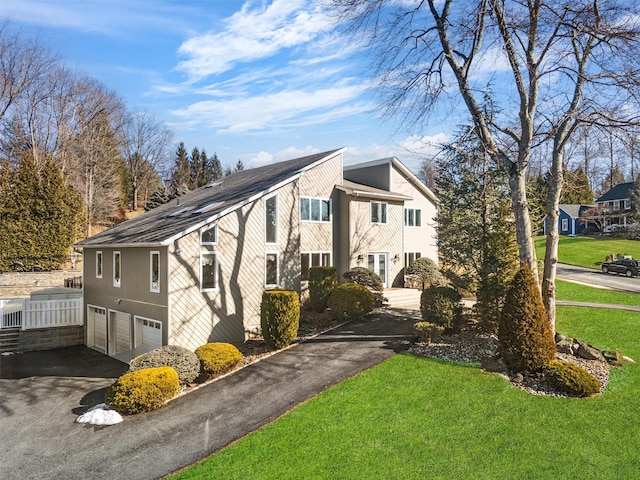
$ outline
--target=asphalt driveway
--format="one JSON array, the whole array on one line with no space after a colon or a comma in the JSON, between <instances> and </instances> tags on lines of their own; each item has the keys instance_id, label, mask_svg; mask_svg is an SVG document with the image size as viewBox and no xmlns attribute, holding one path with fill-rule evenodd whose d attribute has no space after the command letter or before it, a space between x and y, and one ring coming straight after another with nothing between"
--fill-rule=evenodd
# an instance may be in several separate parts
<instances>
[{"instance_id":1,"label":"asphalt driveway","mask_svg":"<svg viewBox=\"0 0 640 480\"><path fill-rule=\"evenodd\" d=\"M390 310L358 323L351 323L269 357L173 401L158 411L125 418L124 422L110 427L92 427L73 423L77 416L101 401L107 386L126 369L126 365L82 347L48 352L39 352L0 358L0 479L49 478L82 479L149 479L162 477L219 450L232 442L274 420L292 408L331 386L381 362L407 347L413 334L414 311Z\"/></svg>"}]
</instances>

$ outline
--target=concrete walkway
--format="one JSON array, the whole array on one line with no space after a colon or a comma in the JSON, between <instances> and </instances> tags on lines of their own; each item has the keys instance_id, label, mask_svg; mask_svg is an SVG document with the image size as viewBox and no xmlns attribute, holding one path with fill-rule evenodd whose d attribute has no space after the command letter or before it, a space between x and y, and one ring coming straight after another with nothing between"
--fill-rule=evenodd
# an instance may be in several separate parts
<instances>
[{"instance_id":1,"label":"concrete walkway","mask_svg":"<svg viewBox=\"0 0 640 480\"><path fill-rule=\"evenodd\" d=\"M108 427L90 427L73 423L81 399L90 396L92 387L104 395L104 387L114 381L109 378L88 385L85 379L70 377L58 379L66 387L60 390L48 389L49 376L2 379L2 405L6 416L0 416L0 477L4 480L34 478L95 479L152 479L162 477L209 455L276 419L294 407L332 386L389 358L396 352L406 349L413 334L412 326L416 312L391 309L359 323L350 323L308 341L266 358L235 373L176 399L158 411L126 418L123 423ZM27 394L15 394L11 389L17 386L17 381L27 382L20 386ZM30 389L40 397L28 398ZM15 416L16 408L22 415Z\"/></svg>"}]
</instances>

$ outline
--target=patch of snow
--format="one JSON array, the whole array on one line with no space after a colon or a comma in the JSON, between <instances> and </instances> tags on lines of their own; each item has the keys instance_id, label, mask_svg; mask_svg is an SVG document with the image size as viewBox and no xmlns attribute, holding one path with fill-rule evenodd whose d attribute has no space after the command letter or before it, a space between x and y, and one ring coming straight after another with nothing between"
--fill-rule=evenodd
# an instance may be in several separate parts
<instances>
[{"instance_id":1,"label":"patch of snow","mask_svg":"<svg viewBox=\"0 0 640 480\"><path fill-rule=\"evenodd\" d=\"M106 404L102 403L91 408L86 412L78 417L76 420L77 423L84 423L94 425L112 425L123 422L122 416L114 410L111 410Z\"/></svg>"},{"instance_id":2,"label":"patch of snow","mask_svg":"<svg viewBox=\"0 0 640 480\"><path fill-rule=\"evenodd\" d=\"M7 356L12 355L15 353L13 352L4 352L0 354L3 356Z\"/></svg>"}]
</instances>

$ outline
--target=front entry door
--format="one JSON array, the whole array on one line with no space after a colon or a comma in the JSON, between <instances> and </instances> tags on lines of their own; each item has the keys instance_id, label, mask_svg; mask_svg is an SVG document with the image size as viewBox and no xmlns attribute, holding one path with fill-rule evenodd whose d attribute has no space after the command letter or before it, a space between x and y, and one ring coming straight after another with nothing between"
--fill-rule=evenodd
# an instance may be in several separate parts
<instances>
[{"instance_id":1,"label":"front entry door","mask_svg":"<svg viewBox=\"0 0 640 480\"><path fill-rule=\"evenodd\" d=\"M379 275L382 280L383 288L387 288L387 253L368 253L368 269L373 271Z\"/></svg>"}]
</instances>

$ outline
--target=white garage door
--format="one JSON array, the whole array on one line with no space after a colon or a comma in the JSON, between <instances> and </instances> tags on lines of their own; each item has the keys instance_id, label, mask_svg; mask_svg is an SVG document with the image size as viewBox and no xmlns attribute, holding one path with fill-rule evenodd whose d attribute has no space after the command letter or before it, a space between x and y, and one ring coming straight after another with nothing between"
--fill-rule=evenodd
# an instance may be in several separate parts
<instances>
[{"instance_id":1,"label":"white garage door","mask_svg":"<svg viewBox=\"0 0 640 480\"><path fill-rule=\"evenodd\" d=\"M107 322L106 309L98 307L89 306L88 309L87 323L88 329L87 342L89 346L106 354L107 352Z\"/></svg>"},{"instance_id":2,"label":"white garage door","mask_svg":"<svg viewBox=\"0 0 640 480\"><path fill-rule=\"evenodd\" d=\"M162 346L162 325L160 321L143 318L137 318L138 323L141 327L141 342L142 346L151 350L156 348Z\"/></svg>"},{"instance_id":3,"label":"white garage door","mask_svg":"<svg viewBox=\"0 0 640 480\"><path fill-rule=\"evenodd\" d=\"M126 313L115 311L110 311L109 351L109 355L117 355L132 349L131 342L131 336L130 315Z\"/></svg>"}]
</instances>

